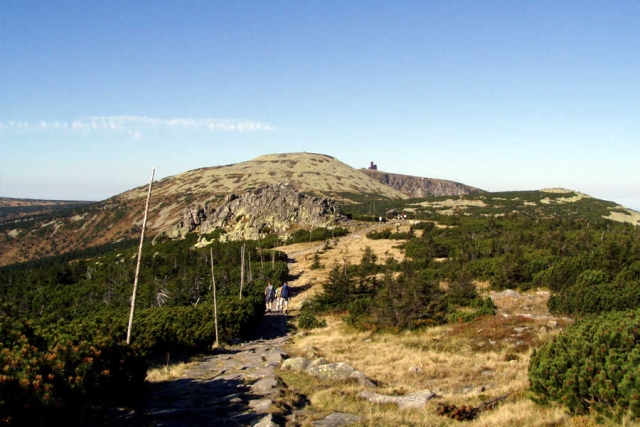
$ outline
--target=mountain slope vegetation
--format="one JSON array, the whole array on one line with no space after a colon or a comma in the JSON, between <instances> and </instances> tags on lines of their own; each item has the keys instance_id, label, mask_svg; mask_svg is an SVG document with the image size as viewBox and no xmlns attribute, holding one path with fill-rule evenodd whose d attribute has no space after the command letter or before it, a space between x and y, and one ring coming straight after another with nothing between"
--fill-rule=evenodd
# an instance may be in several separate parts
<instances>
[{"instance_id":1,"label":"mountain slope vegetation","mask_svg":"<svg viewBox=\"0 0 640 427\"><path fill-rule=\"evenodd\" d=\"M275 187L285 184L305 195L321 199L334 199L341 204L353 203L353 198L369 195L375 199L396 200L407 199L410 195L370 177L361 170L351 167L328 155L308 153L282 153L262 156L249 161L230 165L197 169L161 179L154 183L147 232L151 236L172 231L181 222L191 223L192 212L206 209L213 211L231 198L269 186ZM70 205L70 209L62 211L44 210L38 215L27 215L0 223L0 265L24 261L37 257L47 256L133 238L139 234L148 185L143 185L100 202L84 205ZM447 185L441 185L441 195L459 194L461 185L456 183L456 193L449 193ZM422 178L426 183L446 181ZM247 234L255 234L255 230L249 230ZM474 188L462 186L472 192Z\"/></svg>"},{"instance_id":2,"label":"mountain slope vegetation","mask_svg":"<svg viewBox=\"0 0 640 427\"><path fill-rule=\"evenodd\" d=\"M95 205L79 207L64 215L49 214L2 223L5 244L25 235L68 248L51 253L42 243L37 257L0 267L0 329L0 383L2 387L3 423L38 423L33 414L43 414L55 421L90 415L131 398L144 386L144 371L157 357L172 358L208 351L214 341L212 272L216 283L221 342L244 338L261 320L264 313L263 289L268 281L278 285L289 280L294 286L293 308L314 327L326 323L341 334L329 339L344 342L336 349L322 348L323 355L354 364L392 394L407 393L429 386L459 405L516 391L510 407L528 404L527 365L535 385L536 401L549 405L565 405L576 417L593 410L617 421L636 420L639 388L636 359L619 356L639 351L633 315L609 313L633 313L640 305L640 230L634 223L611 220L613 213L634 218L632 213L614 204L576 193L556 190L494 193L478 192L463 195L417 198L344 191L332 194L340 201L340 222L322 227L302 220L286 233L263 227L255 239L231 240L225 227L197 227L174 238L156 228L144 246L132 344L123 344L136 262L138 223L126 203L140 202L131 192ZM553 340L569 323L587 322L601 314L625 319L624 339L614 331L599 331L599 348L587 346L578 326L567 340ZM548 296L544 315L514 316L503 310L498 295L537 293ZM382 345L385 341L399 345L408 359L417 357L425 376L386 370L370 354L384 355L380 360L393 367L395 353ZM556 359L564 354L552 346L560 345L587 366L605 366L605 374L564 370ZM151 220L156 226L170 217L161 215L171 197L182 197L180 191L171 196L168 181L160 186ZM554 366L556 377L601 386L576 388L554 383L544 366ZM247 200L264 207L259 196L278 197L262 188L246 188ZM311 385L304 393L314 394L314 406L329 394L345 392ZM317 327L299 347L321 342L330 331ZM235 224L251 223L251 211L240 216L230 207L229 216ZM306 247L304 272L293 260L297 245ZM373 424L386 425L406 422L375 413ZM456 371L442 371L447 359L467 368ZM243 198L220 196L218 207ZM555 417L553 425L571 425L571 418ZM539 425L534 414L517 425ZM485 418L476 425L505 425ZM620 371L625 383L606 377ZM597 354L611 354L609 365L598 358ZM599 350L579 357L581 347ZM284 382L292 385L302 378L284 377ZM128 225L128 232L116 232L120 223ZM291 193L301 199L325 199ZM510 372L498 381L497 371ZM386 249L375 252L366 243ZM131 390L131 395L117 394L122 389ZM349 244L358 240L359 250Z\"/></svg>"}]
</instances>

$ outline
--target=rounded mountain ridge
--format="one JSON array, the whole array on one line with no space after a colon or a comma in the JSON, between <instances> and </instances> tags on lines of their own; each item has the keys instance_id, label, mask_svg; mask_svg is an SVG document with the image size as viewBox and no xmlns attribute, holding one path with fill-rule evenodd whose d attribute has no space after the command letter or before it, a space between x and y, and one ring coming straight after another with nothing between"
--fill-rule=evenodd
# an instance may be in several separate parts
<instances>
[{"instance_id":1,"label":"rounded mountain ridge","mask_svg":"<svg viewBox=\"0 0 640 427\"><path fill-rule=\"evenodd\" d=\"M328 155L303 152L262 155L252 160L234 164L196 169L162 179L154 185L154 196L182 195L190 193L201 195L208 193L214 195L240 194L250 190L270 185L288 183L302 193L339 199L341 193L372 193L393 199L402 199L410 196L366 174L363 170L354 168ZM144 193L147 187L139 187L121 195L126 199L140 198Z\"/></svg>"}]
</instances>

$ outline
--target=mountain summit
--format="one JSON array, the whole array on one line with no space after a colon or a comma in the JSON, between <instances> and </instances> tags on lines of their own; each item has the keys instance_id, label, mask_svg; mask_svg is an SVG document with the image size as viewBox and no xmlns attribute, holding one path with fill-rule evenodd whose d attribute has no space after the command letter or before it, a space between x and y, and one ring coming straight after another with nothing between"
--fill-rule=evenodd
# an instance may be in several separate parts
<instances>
[{"instance_id":1,"label":"mountain summit","mask_svg":"<svg viewBox=\"0 0 640 427\"><path fill-rule=\"evenodd\" d=\"M343 193L372 194L393 199L400 199L417 196L421 192L421 197L468 194L479 189L450 181L427 178L419 178L364 169L356 169L328 155L303 152L264 155L249 161L229 165L197 169L162 179L154 187L154 196L183 196L187 194L223 194L238 193L268 185L289 184L302 193L339 199L344 198ZM424 184L422 189L417 191L415 183L411 188L402 185L397 177L411 178ZM146 187L142 187L122 194L125 199L143 197L146 193Z\"/></svg>"}]
</instances>

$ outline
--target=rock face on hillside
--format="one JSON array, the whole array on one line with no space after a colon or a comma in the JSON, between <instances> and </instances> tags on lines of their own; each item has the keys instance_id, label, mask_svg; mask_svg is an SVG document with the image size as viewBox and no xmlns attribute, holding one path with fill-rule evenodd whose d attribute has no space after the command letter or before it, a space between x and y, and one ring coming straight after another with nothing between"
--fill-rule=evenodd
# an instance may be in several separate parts
<instances>
[{"instance_id":1,"label":"rock face on hillside","mask_svg":"<svg viewBox=\"0 0 640 427\"><path fill-rule=\"evenodd\" d=\"M417 197L415 198L434 196L456 196L465 195L476 192L483 192L482 190L453 181L419 177L389 173L368 169L361 170L368 175L381 183L389 186L411 197Z\"/></svg>"},{"instance_id":2,"label":"rock face on hillside","mask_svg":"<svg viewBox=\"0 0 640 427\"><path fill-rule=\"evenodd\" d=\"M329 227L337 224L345 219L340 213L340 208L338 204L330 199L306 196L287 183L283 183L275 186L267 186L238 195L232 193L226 197L223 203L215 208L208 204L203 206L199 205L192 206L186 210L181 221L167 234L171 237L176 237L191 231L198 230L202 233L209 233L217 228L221 228L227 231L226 238L230 240L247 239L257 239L261 234L274 232L286 234L296 227L308 228L313 227Z\"/></svg>"}]
</instances>

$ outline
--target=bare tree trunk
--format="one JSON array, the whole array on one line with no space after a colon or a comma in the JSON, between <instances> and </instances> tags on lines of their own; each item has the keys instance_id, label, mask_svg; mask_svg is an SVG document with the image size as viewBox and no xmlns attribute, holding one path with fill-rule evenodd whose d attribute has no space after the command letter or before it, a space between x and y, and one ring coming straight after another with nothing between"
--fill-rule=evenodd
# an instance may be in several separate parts
<instances>
[{"instance_id":1,"label":"bare tree trunk","mask_svg":"<svg viewBox=\"0 0 640 427\"><path fill-rule=\"evenodd\" d=\"M242 299L242 294L244 283L245 261L244 263L245 255L245 243L243 243L243 245L241 249L241 277L240 290L239 299Z\"/></svg>"},{"instance_id":2,"label":"bare tree trunk","mask_svg":"<svg viewBox=\"0 0 640 427\"><path fill-rule=\"evenodd\" d=\"M212 284L214 304L214 316L215 336L215 340L213 348L217 348L219 346L218 333L218 326L217 309L216 288L214 272L213 263L213 259L212 248L210 248L211 273L212 279Z\"/></svg>"},{"instance_id":3,"label":"bare tree trunk","mask_svg":"<svg viewBox=\"0 0 640 427\"><path fill-rule=\"evenodd\" d=\"M155 166L152 169L150 184L149 185L144 214L140 239L137 262L135 274L131 304L130 314L129 318L126 342L128 344L130 344L131 333L134 313L135 307L136 296L138 281L141 259L142 250L146 225L147 218L150 199L153 180L155 172Z\"/></svg>"},{"instance_id":4,"label":"bare tree trunk","mask_svg":"<svg viewBox=\"0 0 640 427\"><path fill-rule=\"evenodd\" d=\"M260 253L261 267L261 272L264 272L263 257L260 240L260 237L258 240L258 248Z\"/></svg>"}]
</instances>

